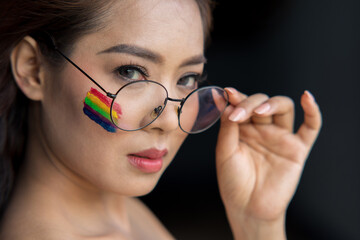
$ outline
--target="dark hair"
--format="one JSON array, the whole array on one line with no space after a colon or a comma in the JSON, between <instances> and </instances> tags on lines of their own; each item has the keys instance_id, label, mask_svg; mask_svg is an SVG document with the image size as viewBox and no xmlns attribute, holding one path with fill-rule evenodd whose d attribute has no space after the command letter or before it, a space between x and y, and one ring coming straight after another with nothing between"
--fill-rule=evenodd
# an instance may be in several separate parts
<instances>
[{"instance_id":1,"label":"dark hair","mask_svg":"<svg viewBox=\"0 0 360 240\"><path fill-rule=\"evenodd\" d=\"M0 122L0 218L4 211L10 195L15 177L23 159L24 155L27 138L27 122L29 101L19 89L16 85L12 73L10 63L10 55L12 50L25 36L29 35L35 38L38 42L41 53L50 60L56 60L57 55L45 44L42 38L41 32L46 32L51 35L57 40L57 46L65 52L70 52L72 44L80 37L88 33L94 32L101 28L110 12L109 10L113 0L39 0L10 0L12 1L2 1L0 15ZM205 39L208 39L212 24L212 5L211 0L195 0L199 7L203 25Z\"/></svg>"}]
</instances>

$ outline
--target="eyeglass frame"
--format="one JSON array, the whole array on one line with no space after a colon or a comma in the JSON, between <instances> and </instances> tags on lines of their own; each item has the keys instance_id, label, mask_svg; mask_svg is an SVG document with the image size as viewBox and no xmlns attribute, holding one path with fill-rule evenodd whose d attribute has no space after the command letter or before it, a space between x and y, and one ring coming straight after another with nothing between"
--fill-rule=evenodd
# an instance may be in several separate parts
<instances>
[{"instance_id":1,"label":"eyeglass frame","mask_svg":"<svg viewBox=\"0 0 360 240\"><path fill-rule=\"evenodd\" d=\"M161 83L151 80L137 80L130 82L119 88L117 92L114 94L107 91L89 75L76 64L61 51L57 46L54 39L50 34L46 33L50 38L53 49L63 57L78 70L83 74L106 94L106 96L112 99L110 110L110 117L113 124L120 130L129 132L141 130L141 129L145 128L154 122L161 115L165 108L167 104L168 100L175 102L180 102L180 107L179 105L177 110L178 120L178 125L183 132L190 134L195 134L200 133L205 131L211 127L219 120L223 113L226 107L224 109L219 115L215 121L205 128L199 131L195 132L189 132L183 129L180 123L180 117L183 105L190 96L195 92L208 88L217 89L221 89L226 94L227 106L229 103L229 97L227 92L223 88L216 86L207 86L195 89L188 94L185 98L179 99L170 98L167 89ZM139 128L131 130L123 129L118 126L115 123L112 116L112 110L114 102L119 92L125 87L138 82L149 82L157 84L163 88L166 93L166 97L164 102L164 106L154 119L149 123Z\"/></svg>"}]
</instances>

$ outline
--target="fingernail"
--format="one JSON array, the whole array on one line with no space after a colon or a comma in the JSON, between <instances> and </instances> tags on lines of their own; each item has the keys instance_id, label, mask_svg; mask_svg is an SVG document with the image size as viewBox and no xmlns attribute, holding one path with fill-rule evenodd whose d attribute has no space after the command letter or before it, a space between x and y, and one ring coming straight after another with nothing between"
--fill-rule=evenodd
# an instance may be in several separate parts
<instances>
[{"instance_id":1,"label":"fingernail","mask_svg":"<svg viewBox=\"0 0 360 240\"><path fill-rule=\"evenodd\" d=\"M312 101L316 101L315 100L314 96L309 92L311 91L305 90L304 94Z\"/></svg>"},{"instance_id":2,"label":"fingernail","mask_svg":"<svg viewBox=\"0 0 360 240\"><path fill-rule=\"evenodd\" d=\"M236 93L236 89L235 89L231 87L227 87L225 88L229 93L234 94Z\"/></svg>"},{"instance_id":3,"label":"fingernail","mask_svg":"<svg viewBox=\"0 0 360 240\"><path fill-rule=\"evenodd\" d=\"M245 117L246 113L245 109L243 108L238 108L236 109L235 109L233 113L229 116L229 120L235 122L240 120Z\"/></svg>"},{"instance_id":4,"label":"fingernail","mask_svg":"<svg viewBox=\"0 0 360 240\"><path fill-rule=\"evenodd\" d=\"M269 111L271 107L269 103L264 103L266 104L263 104L254 110L255 113L259 114L263 114Z\"/></svg>"}]
</instances>

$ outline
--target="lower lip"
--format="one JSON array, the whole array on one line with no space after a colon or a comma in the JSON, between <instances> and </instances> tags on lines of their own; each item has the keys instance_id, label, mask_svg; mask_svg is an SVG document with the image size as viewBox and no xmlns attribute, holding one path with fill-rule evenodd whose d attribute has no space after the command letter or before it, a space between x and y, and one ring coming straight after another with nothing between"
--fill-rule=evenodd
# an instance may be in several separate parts
<instances>
[{"instance_id":1,"label":"lower lip","mask_svg":"<svg viewBox=\"0 0 360 240\"><path fill-rule=\"evenodd\" d=\"M152 159L140 157L138 156L128 155L128 159L131 164L138 169L143 172L148 173L153 173L157 172L161 170L163 164L163 160L162 158L156 159Z\"/></svg>"}]
</instances>

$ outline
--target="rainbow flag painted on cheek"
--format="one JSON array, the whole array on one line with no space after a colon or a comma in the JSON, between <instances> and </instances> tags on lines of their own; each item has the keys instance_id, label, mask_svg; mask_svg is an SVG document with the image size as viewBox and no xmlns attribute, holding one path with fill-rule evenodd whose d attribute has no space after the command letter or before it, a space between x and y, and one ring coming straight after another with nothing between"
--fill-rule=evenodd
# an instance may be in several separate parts
<instances>
[{"instance_id":1,"label":"rainbow flag painted on cheek","mask_svg":"<svg viewBox=\"0 0 360 240\"><path fill-rule=\"evenodd\" d=\"M110 110L112 99L104 95L100 92L93 88L91 88L86 97L84 101L84 106L83 110L86 115L91 119L101 126L106 130L110 132L116 132L116 126L112 123L110 114ZM112 110L112 115L115 123L120 117L122 113L120 105L114 103Z\"/></svg>"}]
</instances>

